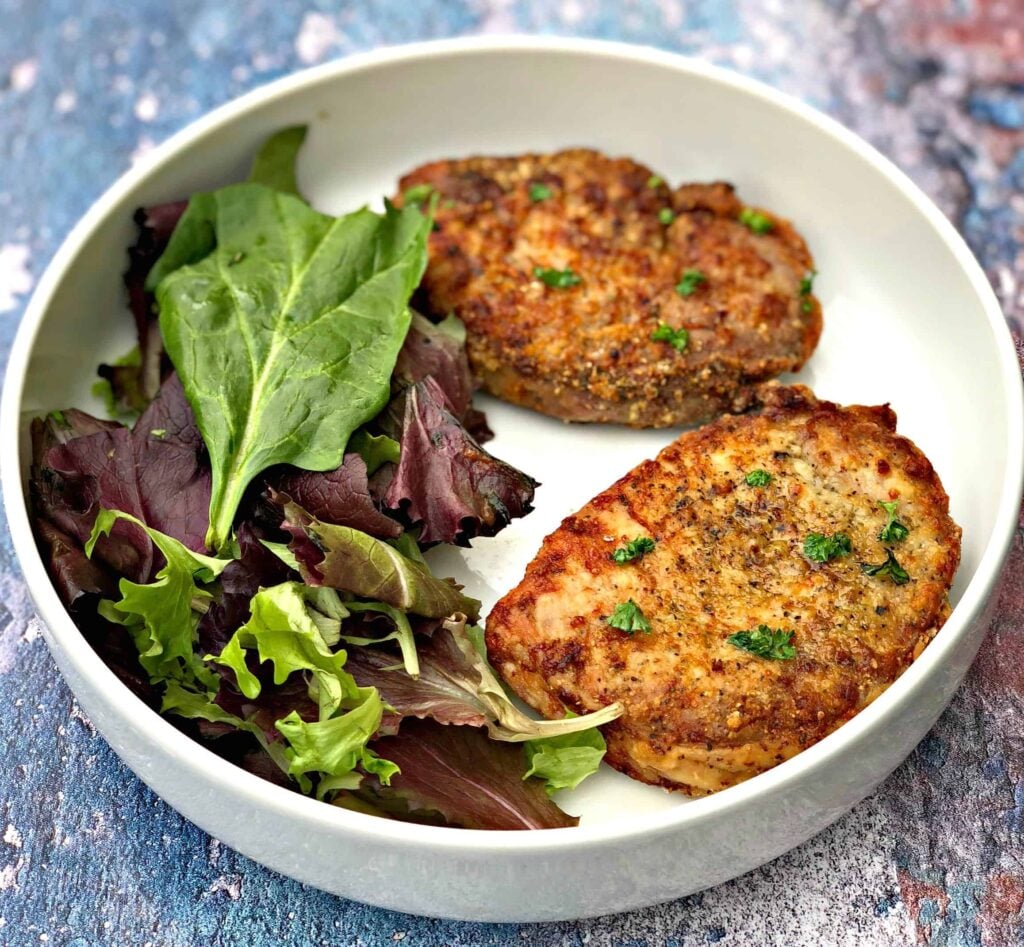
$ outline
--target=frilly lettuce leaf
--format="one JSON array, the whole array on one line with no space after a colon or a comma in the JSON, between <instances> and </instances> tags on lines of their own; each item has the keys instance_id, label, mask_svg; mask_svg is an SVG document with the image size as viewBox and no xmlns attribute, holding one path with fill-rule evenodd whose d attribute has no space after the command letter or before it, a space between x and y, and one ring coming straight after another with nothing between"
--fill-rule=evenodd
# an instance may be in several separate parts
<instances>
[{"instance_id":1,"label":"frilly lettuce leaf","mask_svg":"<svg viewBox=\"0 0 1024 947\"><path fill-rule=\"evenodd\" d=\"M321 614L340 621L348 612L338 601L331 602L330 589L311 589L300 583L291 582L259 591L251 602L251 619L237 631L222 652L211 660L234 671L239 691L250 701L257 701L263 689L260 679L249 669L250 655L272 667L274 685L284 684L293 673L309 675L309 695L317 704L318 720L306 721L294 710L275 722L276 729L289 744L282 752L288 774L295 778L305 793L312 789L311 772L320 775L316 791L321 798L330 791L357 787L362 777L356 767L373 774L386 784L397 768L365 746L379 728L384 709L380 695L374 687L360 687L345 669L346 651L332 651L316 621L311 616L308 605L313 604Z\"/></svg>"},{"instance_id":2,"label":"frilly lettuce leaf","mask_svg":"<svg viewBox=\"0 0 1024 947\"><path fill-rule=\"evenodd\" d=\"M138 648L140 662L154 683L170 681L197 682L209 690L216 690L217 676L206 667L195 651L195 634L199 611L213 599L204 587L220 575L230 560L215 558L194 552L176 540L148 526L133 516L119 511L101 509L97 514L93 530L85 546L86 555L91 555L99 537L109 534L118 520L129 522L144 530L167 560L152 583L142 585L123 578L118 585L122 598L116 602L105 600L100 604L100 613L105 619L127 626Z\"/></svg>"},{"instance_id":3,"label":"frilly lettuce leaf","mask_svg":"<svg viewBox=\"0 0 1024 947\"><path fill-rule=\"evenodd\" d=\"M593 728L587 730L527 741L524 746L528 768L523 778L536 777L545 781L545 788L549 794L562 790L573 789L586 778L596 772L606 752L606 743L599 730Z\"/></svg>"},{"instance_id":4,"label":"frilly lettuce leaf","mask_svg":"<svg viewBox=\"0 0 1024 947\"><path fill-rule=\"evenodd\" d=\"M305 793L312 788L308 773L322 774L317 793L321 799L330 791L356 788L363 779L357 768L377 776L385 786L400 767L393 762L383 759L366 745L376 732L383 714L383 704L379 695L372 688L366 698L353 709L334 717L312 722L304 721L295 711L277 722L277 728L289 743L284 755L288 761L288 773L296 779Z\"/></svg>"},{"instance_id":5,"label":"frilly lettuce leaf","mask_svg":"<svg viewBox=\"0 0 1024 947\"><path fill-rule=\"evenodd\" d=\"M345 651L332 652L319 629L307 610L305 588L301 583L290 582L259 591L251 602L251 618L236 632L220 654L211 660L235 671L238 689L248 698L253 700L261 694L261 682L247 667L247 652L255 651L259 662L267 662L273 666L273 683L280 685L294 672L310 672L311 694L317 700L321 719L329 717L343 706L354 707L367 699L372 689L359 687L351 676L343 670L346 659Z\"/></svg>"}]
</instances>

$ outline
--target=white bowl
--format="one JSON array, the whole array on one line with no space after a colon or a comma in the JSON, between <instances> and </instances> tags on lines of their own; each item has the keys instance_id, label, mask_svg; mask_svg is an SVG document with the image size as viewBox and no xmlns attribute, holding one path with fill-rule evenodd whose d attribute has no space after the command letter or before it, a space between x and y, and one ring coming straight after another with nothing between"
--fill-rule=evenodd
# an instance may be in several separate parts
<instances>
[{"instance_id":1,"label":"white bowl","mask_svg":"<svg viewBox=\"0 0 1024 947\"><path fill-rule=\"evenodd\" d=\"M926 734L964 675L986 630L986 607L1016 524L1024 462L1021 382L1008 331L983 273L947 220L901 173L855 136L810 108L751 81L668 53L589 41L520 38L432 43L357 56L283 79L223 107L170 139L113 186L76 227L42 278L21 326L9 364L0 422L3 488L13 540L55 659L91 719L125 762L174 808L225 843L281 872L341 895L408 912L468 919L511 921L565 919L620 911L670 899L736 876L778 855L824 828L872 790ZM271 131L302 120L312 126L299 166L303 190L323 209L339 212L391 191L399 173L432 158L589 145L645 160L672 182L717 178L734 181L744 198L794 219L817 257L826 327L820 348L800 378L834 401L894 404L904 431L927 452L941 475L964 533L963 561L953 589L954 614L917 662L875 703L814 748L739 786L694 802L604 772L565 804L584 816L578 828L533 832L482 832L402 824L337 809L261 781L208 752L140 703L99 660L64 612L33 543L22 483L30 459L25 433L29 416L70 405L88 406L95 364L127 348L131 333L120 281L134 208L240 179L257 144ZM546 531L638 460L651 455L674 434L565 425L488 400L497 453L542 479L536 513L469 551L442 551L437 566L459 576L489 604L518 579Z\"/></svg>"}]
</instances>

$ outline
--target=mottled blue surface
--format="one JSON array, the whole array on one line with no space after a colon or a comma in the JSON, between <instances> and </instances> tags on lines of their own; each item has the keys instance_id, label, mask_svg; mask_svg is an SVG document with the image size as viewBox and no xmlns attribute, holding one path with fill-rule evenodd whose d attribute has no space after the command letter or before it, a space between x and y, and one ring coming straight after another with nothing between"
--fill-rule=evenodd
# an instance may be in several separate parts
<instances>
[{"instance_id":1,"label":"mottled blue surface","mask_svg":"<svg viewBox=\"0 0 1024 947\"><path fill-rule=\"evenodd\" d=\"M1024 943L1024 764L1020 736L1024 710L1024 556L1018 539L995 627L967 684L930 736L879 792L822 835L771 865L727 885L658 908L592 921L534 926L469 925L413 918L340 900L289 881L218 845L159 801L122 767L76 706L39 639L5 532L0 538L0 736L5 748L0 782L0 945L197 945L458 944L889 945L925 943L955 947ZM983 263L1014 325L1024 316L1021 249L1024 210L1024 14L1019 0L763 3L752 0L511 2L507 0L328 2L103 0L0 0L0 345L5 356L29 291L63 236L88 206L138 155L209 108L299 67L379 45L468 33L530 31L617 38L695 54L768 81L830 112L876 144L914 177L953 218Z\"/></svg>"}]
</instances>

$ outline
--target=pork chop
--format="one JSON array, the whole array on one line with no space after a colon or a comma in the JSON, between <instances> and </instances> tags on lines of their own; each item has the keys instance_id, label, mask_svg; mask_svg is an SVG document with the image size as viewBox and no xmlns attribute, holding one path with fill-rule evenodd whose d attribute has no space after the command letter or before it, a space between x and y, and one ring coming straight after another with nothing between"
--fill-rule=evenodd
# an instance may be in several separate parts
<instances>
[{"instance_id":1,"label":"pork chop","mask_svg":"<svg viewBox=\"0 0 1024 947\"><path fill-rule=\"evenodd\" d=\"M467 325L469 361L481 385L498 397L568 421L620 422L641 428L694 424L748 405L757 383L800 368L813 352L821 331L821 309L811 290L814 263L802 238L784 218L745 205L727 183L691 184L672 190L645 165L582 148L544 155L438 161L416 169L401 180L399 202L436 196L436 222L418 305L437 318L453 312Z\"/></svg>"},{"instance_id":2,"label":"pork chop","mask_svg":"<svg viewBox=\"0 0 1024 947\"><path fill-rule=\"evenodd\" d=\"M807 388L768 385L762 389L763 409L757 414L726 416L699 430L685 433L654 460L644 462L563 522L546 540L521 582L494 607L487 621L486 640L494 667L524 700L550 718L587 712L621 700L625 714L604 729L610 765L641 780L698 796L738 783L800 752L855 715L888 687L931 640L950 612L947 596L960 556L960 530L949 516L947 495L927 458L911 441L895 433L896 415L885 407L842 407L816 399Z\"/></svg>"}]
</instances>

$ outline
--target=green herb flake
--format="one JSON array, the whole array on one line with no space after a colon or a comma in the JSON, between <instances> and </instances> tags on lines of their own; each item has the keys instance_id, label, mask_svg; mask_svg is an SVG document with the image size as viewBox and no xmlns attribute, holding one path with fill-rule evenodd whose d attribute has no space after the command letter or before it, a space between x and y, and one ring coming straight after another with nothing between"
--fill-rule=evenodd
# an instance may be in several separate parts
<instances>
[{"instance_id":1,"label":"green herb flake","mask_svg":"<svg viewBox=\"0 0 1024 947\"><path fill-rule=\"evenodd\" d=\"M648 537L638 537L625 545L614 550L611 557L616 563L623 564L640 559L646 554L653 551L656 545L655 541Z\"/></svg>"},{"instance_id":2,"label":"green herb flake","mask_svg":"<svg viewBox=\"0 0 1024 947\"><path fill-rule=\"evenodd\" d=\"M782 629L771 629L768 625L760 624L754 629L737 632L728 636L728 643L740 649L767 660L790 660L796 657L797 651L791 642L795 632Z\"/></svg>"},{"instance_id":3,"label":"green herb flake","mask_svg":"<svg viewBox=\"0 0 1024 947\"><path fill-rule=\"evenodd\" d=\"M667 342L673 346L677 351L681 352L685 351L688 345L689 336L687 330L682 328L677 330L673 329L665 323L659 323L658 327L652 332L650 337L652 341L658 341Z\"/></svg>"},{"instance_id":4,"label":"green herb flake","mask_svg":"<svg viewBox=\"0 0 1024 947\"><path fill-rule=\"evenodd\" d=\"M874 577L888 577L895 585L904 585L910 581L910 576L897 560L892 549L886 549L886 560L879 564L861 563L861 569L866 575Z\"/></svg>"},{"instance_id":5,"label":"green herb flake","mask_svg":"<svg viewBox=\"0 0 1024 947\"><path fill-rule=\"evenodd\" d=\"M660 187L665 183L663 178L653 173L647 180L647 187L654 189Z\"/></svg>"},{"instance_id":6,"label":"green herb flake","mask_svg":"<svg viewBox=\"0 0 1024 947\"><path fill-rule=\"evenodd\" d=\"M563 289L575 286L582 282L582 278L569 268L562 270L537 266L533 271L535 277L549 287Z\"/></svg>"},{"instance_id":7,"label":"green herb flake","mask_svg":"<svg viewBox=\"0 0 1024 947\"><path fill-rule=\"evenodd\" d=\"M616 606L611 616L607 617L607 623L612 627L631 635L638 631L645 633L650 633L651 625L638 605L631 599Z\"/></svg>"},{"instance_id":8,"label":"green herb flake","mask_svg":"<svg viewBox=\"0 0 1024 947\"><path fill-rule=\"evenodd\" d=\"M813 307L810 297L813 290L813 286L814 280L817 275L817 270L810 269L800 281L799 289L799 293L802 300L801 307L802 311L806 313L810 312Z\"/></svg>"},{"instance_id":9,"label":"green herb flake","mask_svg":"<svg viewBox=\"0 0 1024 947\"><path fill-rule=\"evenodd\" d=\"M879 506L887 513L888 521L877 536L884 543L902 542L906 538L909 532L909 528L897 518L898 501L887 502L879 500Z\"/></svg>"},{"instance_id":10,"label":"green herb flake","mask_svg":"<svg viewBox=\"0 0 1024 947\"><path fill-rule=\"evenodd\" d=\"M746 207L741 210L738 218L740 222L755 234L764 234L770 232L774 227L774 221L769 217L763 213L752 208Z\"/></svg>"},{"instance_id":11,"label":"green herb flake","mask_svg":"<svg viewBox=\"0 0 1024 947\"><path fill-rule=\"evenodd\" d=\"M831 536L819 533L811 533L804 540L804 553L807 558L819 562L827 562L850 554L852 547L851 541L848 535L839 531Z\"/></svg>"},{"instance_id":12,"label":"green herb flake","mask_svg":"<svg viewBox=\"0 0 1024 947\"><path fill-rule=\"evenodd\" d=\"M430 184L420 184L412 187L403 192L403 206L413 206L420 208L429 200L435 189Z\"/></svg>"},{"instance_id":13,"label":"green herb flake","mask_svg":"<svg viewBox=\"0 0 1024 947\"><path fill-rule=\"evenodd\" d=\"M761 488L768 485L773 479L773 475L762 469L758 469L750 472L745 476L745 482L748 486Z\"/></svg>"},{"instance_id":14,"label":"green herb flake","mask_svg":"<svg viewBox=\"0 0 1024 947\"><path fill-rule=\"evenodd\" d=\"M693 294L701 284L707 282L707 278L700 270L694 269L687 269L682 275L680 281L675 287L676 291L680 296L687 297Z\"/></svg>"},{"instance_id":15,"label":"green herb flake","mask_svg":"<svg viewBox=\"0 0 1024 947\"><path fill-rule=\"evenodd\" d=\"M529 185L528 193L530 201L534 203L545 201L553 196L553 192L550 187L545 184L538 182L534 182Z\"/></svg>"},{"instance_id":16,"label":"green herb flake","mask_svg":"<svg viewBox=\"0 0 1024 947\"><path fill-rule=\"evenodd\" d=\"M162 428L156 428L150 430L150 435L156 438L161 439L165 438L167 434L167 430Z\"/></svg>"},{"instance_id":17,"label":"green herb flake","mask_svg":"<svg viewBox=\"0 0 1024 947\"><path fill-rule=\"evenodd\" d=\"M672 209L667 207L659 209L658 216L658 220L662 225L667 226L671 224L674 220L676 215Z\"/></svg>"}]
</instances>

